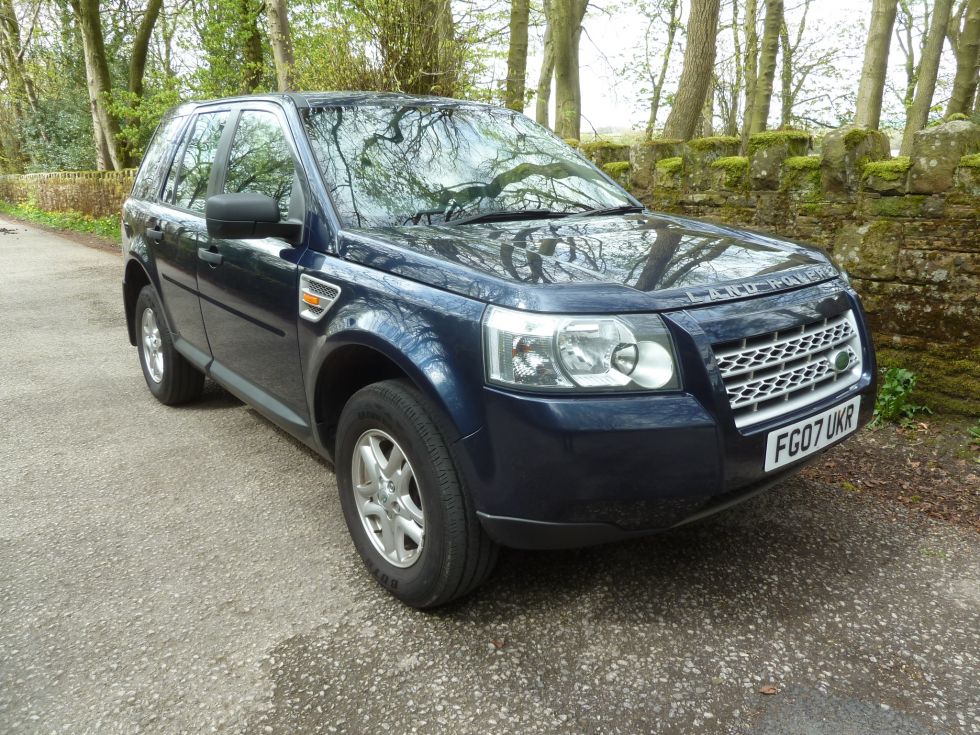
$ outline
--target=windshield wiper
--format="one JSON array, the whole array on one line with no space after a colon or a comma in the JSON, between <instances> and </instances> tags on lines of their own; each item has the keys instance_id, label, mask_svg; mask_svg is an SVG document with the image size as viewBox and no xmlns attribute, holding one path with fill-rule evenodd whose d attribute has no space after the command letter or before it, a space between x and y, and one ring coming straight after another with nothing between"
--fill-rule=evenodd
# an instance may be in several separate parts
<instances>
[{"instance_id":1,"label":"windshield wiper","mask_svg":"<svg viewBox=\"0 0 980 735\"><path fill-rule=\"evenodd\" d=\"M644 207L637 205L620 205L620 206L592 209L582 212L576 213L576 216L584 217L636 213L643 211Z\"/></svg>"},{"instance_id":2,"label":"windshield wiper","mask_svg":"<svg viewBox=\"0 0 980 735\"><path fill-rule=\"evenodd\" d=\"M497 210L478 213L452 220L447 221L447 224L458 225L484 222L507 221L515 221L531 219L543 219L565 217L571 213L544 209L527 209L525 210Z\"/></svg>"}]
</instances>

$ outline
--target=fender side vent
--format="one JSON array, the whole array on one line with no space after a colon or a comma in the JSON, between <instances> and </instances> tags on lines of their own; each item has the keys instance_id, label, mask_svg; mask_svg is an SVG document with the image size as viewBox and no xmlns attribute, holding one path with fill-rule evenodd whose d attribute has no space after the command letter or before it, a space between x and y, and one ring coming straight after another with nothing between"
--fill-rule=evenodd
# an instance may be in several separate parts
<instances>
[{"instance_id":1,"label":"fender side vent","mask_svg":"<svg viewBox=\"0 0 980 735\"><path fill-rule=\"evenodd\" d=\"M341 294L340 287L302 273L300 277L299 308L299 316L309 321L316 322L320 320Z\"/></svg>"}]
</instances>

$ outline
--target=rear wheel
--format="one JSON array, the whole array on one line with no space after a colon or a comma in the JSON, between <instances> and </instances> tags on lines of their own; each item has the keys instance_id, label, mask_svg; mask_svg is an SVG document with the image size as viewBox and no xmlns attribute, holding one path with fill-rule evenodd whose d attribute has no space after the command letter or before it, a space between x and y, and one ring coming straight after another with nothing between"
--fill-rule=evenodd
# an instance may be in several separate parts
<instances>
[{"instance_id":1,"label":"rear wheel","mask_svg":"<svg viewBox=\"0 0 980 735\"><path fill-rule=\"evenodd\" d=\"M469 593L487 578L496 560L497 548L481 527L467 493L462 486L447 445L433 418L433 411L409 383L395 380L376 383L357 392L344 407L338 427L338 446L336 468L342 508L354 544L372 575L382 586L405 603L420 608L436 607Z\"/></svg>"},{"instance_id":2,"label":"rear wheel","mask_svg":"<svg viewBox=\"0 0 980 735\"><path fill-rule=\"evenodd\" d=\"M158 400L167 405L175 405L196 399L202 391L205 376L176 351L158 295L151 285L146 285L140 292L135 307L134 322L136 326L137 345L141 367L149 390Z\"/></svg>"}]
</instances>

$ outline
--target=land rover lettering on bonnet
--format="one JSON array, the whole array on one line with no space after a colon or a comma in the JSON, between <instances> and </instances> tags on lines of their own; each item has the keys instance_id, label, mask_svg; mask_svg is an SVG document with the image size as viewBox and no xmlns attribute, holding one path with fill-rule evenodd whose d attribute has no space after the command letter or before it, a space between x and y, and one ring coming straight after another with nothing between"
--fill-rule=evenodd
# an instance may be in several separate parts
<instances>
[{"instance_id":1,"label":"land rover lettering on bonnet","mask_svg":"<svg viewBox=\"0 0 980 735\"><path fill-rule=\"evenodd\" d=\"M471 102L370 93L303 93L226 99L180 106L164 115L123 209L124 299L127 326L150 393L168 406L194 400L209 377L334 464L342 511L355 547L373 578L407 604L427 609L469 593L491 573L499 547L560 548L608 542L669 529L718 512L779 483L869 420L874 398L874 355L860 301L842 272L817 248L649 210L566 144L519 113Z\"/></svg>"}]
</instances>

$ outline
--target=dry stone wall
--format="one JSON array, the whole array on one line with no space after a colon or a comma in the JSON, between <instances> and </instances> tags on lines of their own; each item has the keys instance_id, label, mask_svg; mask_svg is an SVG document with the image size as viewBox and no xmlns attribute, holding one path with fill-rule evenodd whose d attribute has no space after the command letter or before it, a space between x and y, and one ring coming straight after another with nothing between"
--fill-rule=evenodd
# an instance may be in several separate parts
<instances>
[{"instance_id":1,"label":"dry stone wall","mask_svg":"<svg viewBox=\"0 0 980 735\"><path fill-rule=\"evenodd\" d=\"M120 171L96 171L40 173L0 176L0 200L15 203L32 203L40 209L47 211L75 211L95 217L113 216L120 213L122 204L132 188L136 170L131 169Z\"/></svg>"}]
</instances>

